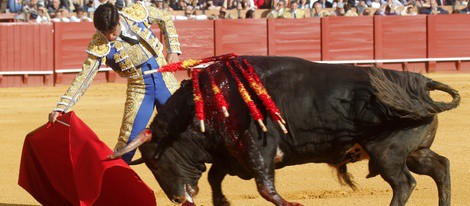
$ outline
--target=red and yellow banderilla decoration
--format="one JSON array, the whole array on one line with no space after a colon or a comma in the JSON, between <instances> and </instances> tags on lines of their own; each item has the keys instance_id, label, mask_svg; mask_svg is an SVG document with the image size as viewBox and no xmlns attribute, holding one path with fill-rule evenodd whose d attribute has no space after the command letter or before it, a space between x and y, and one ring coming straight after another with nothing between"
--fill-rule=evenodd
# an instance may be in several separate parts
<instances>
[{"instance_id":1,"label":"red and yellow banderilla decoration","mask_svg":"<svg viewBox=\"0 0 470 206\"><path fill-rule=\"evenodd\" d=\"M204 103L202 99L202 95L199 84L199 78L198 78L200 71L195 69L196 70L192 70L192 74L193 78L192 77L193 87L193 92L194 100L195 104L196 116L199 121L200 125L200 129L202 133L203 132L205 131L205 126L204 121L205 117L204 108Z\"/></svg>"},{"instance_id":2,"label":"red and yellow banderilla decoration","mask_svg":"<svg viewBox=\"0 0 470 206\"><path fill-rule=\"evenodd\" d=\"M232 76L235 80L237 84L238 90L240 93L244 101L247 105L254 120L257 121L263 131L266 133L267 129L263 122L263 117L261 113L254 102L246 89L233 68L227 60L226 64Z\"/></svg>"},{"instance_id":3,"label":"red and yellow banderilla decoration","mask_svg":"<svg viewBox=\"0 0 470 206\"><path fill-rule=\"evenodd\" d=\"M232 58L237 57L237 55L233 53L228 53L230 54L226 54L212 57L210 57L198 60L190 59L179 62L168 64L158 69L154 70L144 71L144 75L150 74L158 72L175 72L179 70L185 70L199 65L202 64L210 62L215 62L225 60Z\"/></svg>"},{"instance_id":4,"label":"red and yellow banderilla decoration","mask_svg":"<svg viewBox=\"0 0 470 206\"><path fill-rule=\"evenodd\" d=\"M210 68L208 68L207 71L209 74L209 76L208 74L211 83L211 87L214 93L215 97L216 103L219 109L220 110L222 111L225 117L229 117L229 114L227 109L228 107L228 105L223 95L221 94L220 89L216 83L214 77L211 75L210 74Z\"/></svg>"},{"instance_id":5,"label":"red and yellow banderilla decoration","mask_svg":"<svg viewBox=\"0 0 470 206\"><path fill-rule=\"evenodd\" d=\"M244 69L240 63L236 60L234 60L234 63L238 69L249 83L250 86L255 92L262 101L268 112L273 121L278 123L284 133L288 132L285 126L286 122L282 117L279 110L270 96L263 85L251 64L250 65L246 59L243 59L244 63L247 67L247 70Z\"/></svg>"},{"instance_id":6,"label":"red and yellow banderilla decoration","mask_svg":"<svg viewBox=\"0 0 470 206\"><path fill-rule=\"evenodd\" d=\"M237 88L243 99L250 111L251 115L265 133L267 129L263 122L263 116L257 106L254 102L232 66L228 60L238 56L234 53L228 54L196 60L191 59L176 63L166 65L158 69L144 72L144 75L159 72L175 72L179 70L186 70L204 63L224 61L231 75L236 80ZM243 60L247 68L246 69L236 60L233 61L239 71L248 82L250 86L261 100L273 121L278 123L284 133L288 132L285 126L286 122L282 117L279 110L263 85L251 64L250 65L246 59ZM200 86L199 78L200 70L195 69L191 71L192 75L194 101L195 103L196 116L199 121L201 131L204 132L205 128L204 122L205 118L204 103ZM217 84L213 76L210 75L210 67L207 71L218 109L222 111L225 117L229 117L228 109L228 105ZM217 69L221 68L219 64Z\"/></svg>"}]
</instances>

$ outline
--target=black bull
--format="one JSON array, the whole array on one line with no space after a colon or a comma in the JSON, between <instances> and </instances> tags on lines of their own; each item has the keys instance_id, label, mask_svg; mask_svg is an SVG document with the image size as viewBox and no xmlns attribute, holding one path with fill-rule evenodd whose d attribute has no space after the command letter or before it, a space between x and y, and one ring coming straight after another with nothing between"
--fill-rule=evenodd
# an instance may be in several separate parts
<instances>
[{"instance_id":1,"label":"black bull","mask_svg":"<svg viewBox=\"0 0 470 206\"><path fill-rule=\"evenodd\" d=\"M274 181L274 170L286 166L312 162L328 164L337 168L339 179L354 188L354 184L346 169L346 164L361 159L369 158L369 177L380 175L393 189L392 205L405 205L416 183L410 172L431 176L437 184L439 196L439 205L450 205L450 183L449 160L437 154L430 149L437 130L437 113L457 107L460 100L458 92L448 86L415 73L340 65L317 64L297 58L281 57L238 57L247 59L254 67L262 82L280 110L287 123L288 135L284 133L269 117L264 120L269 132L264 133L251 117L248 109L227 69L215 64L209 72L203 71L200 76L200 87L205 98L206 116L206 132L200 132L195 114L192 83L184 80L181 86L158 113L150 127L153 134L152 141L139 147L143 160L154 175L167 196L173 201L181 203L198 192L197 184L202 173L206 170L205 163L212 163L208 178L212 189L214 205L229 205L221 190L221 184L225 175L236 175L243 179L255 178L257 188L262 197L276 205L296 205L285 200L276 192ZM222 112L217 111L208 75L213 75L229 104L229 117L225 118ZM436 102L429 97L430 90L442 90L454 97L450 103ZM252 90L248 89L257 105L263 106ZM246 89L250 87L244 81Z\"/></svg>"}]
</instances>

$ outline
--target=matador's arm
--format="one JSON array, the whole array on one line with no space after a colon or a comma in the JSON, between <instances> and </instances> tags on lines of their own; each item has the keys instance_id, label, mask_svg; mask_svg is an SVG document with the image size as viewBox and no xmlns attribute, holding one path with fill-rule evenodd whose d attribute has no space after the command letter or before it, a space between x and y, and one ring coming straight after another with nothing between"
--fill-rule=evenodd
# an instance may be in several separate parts
<instances>
[{"instance_id":1,"label":"matador's arm","mask_svg":"<svg viewBox=\"0 0 470 206\"><path fill-rule=\"evenodd\" d=\"M96 32L93 36L91 41L87 49L88 57L83 64L81 72L76 76L69 88L61 98L56 107L53 111L63 112L65 113L71 110L78 100L84 93L89 87L93 79L96 75L98 71L101 64L103 58L109 53L110 49L109 43L104 36L100 32Z\"/></svg>"},{"instance_id":2,"label":"matador's arm","mask_svg":"<svg viewBox=\"0 0 470 206\"><path fill-rule=\"evenodd\" d=\"M176 53L181 54L180 45L180 44L178 40L178 35L176 31L175 25L171 19L171 15L168 11L162 10L152 6L147 6L149 7L146 7L148 11L148 20L150 24L158 24L159 27L164 37L165 44L168 49L168 53Z\"/></svg>"}]
</instances>

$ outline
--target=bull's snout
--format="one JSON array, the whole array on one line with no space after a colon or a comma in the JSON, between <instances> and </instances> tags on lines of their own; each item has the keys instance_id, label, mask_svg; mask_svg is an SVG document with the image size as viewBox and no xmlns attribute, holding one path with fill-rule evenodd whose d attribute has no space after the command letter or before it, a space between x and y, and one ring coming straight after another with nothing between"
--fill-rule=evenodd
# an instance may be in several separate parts
<instances>
[{"instance_id":1,"label":"bull's snout","mask_svg":"<svg viewBox=\"0 0 470 206\"><path fill-rule=\"evenodd\" d=\"M172 202L179 204L186 202L186 197L182 196L178 197L174 197L172 198Z\"/></svg>"}]
</instances>

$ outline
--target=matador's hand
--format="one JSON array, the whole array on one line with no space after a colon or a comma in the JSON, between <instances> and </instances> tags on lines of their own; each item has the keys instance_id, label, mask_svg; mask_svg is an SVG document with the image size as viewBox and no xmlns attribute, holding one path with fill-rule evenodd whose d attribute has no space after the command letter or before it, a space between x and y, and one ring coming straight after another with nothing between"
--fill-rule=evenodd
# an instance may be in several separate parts
<instances>
[{"instance_id":1,"label":"matador's hand","mask_svg":"<svg viewBox=\"0 0 470 206\"><path fill-rule=\"evenodd\" d=\"M48 119L50 123L54 123L57 119L57 117L59 117L62 113L58 111L54 111L50 113L48 117Z\"/></svg>"},{"instance_id":2,"label":"matador's hand","mask_svg":"<svg viewBox=\"0 0 470 206\"><path fill-rule=\"evenodd\" d=\"M127 145L126 142L122 141L118 141L118 142L115 147L114 150L114 151L118 151L122 149Z\"/></svg>"}]
</instances>

